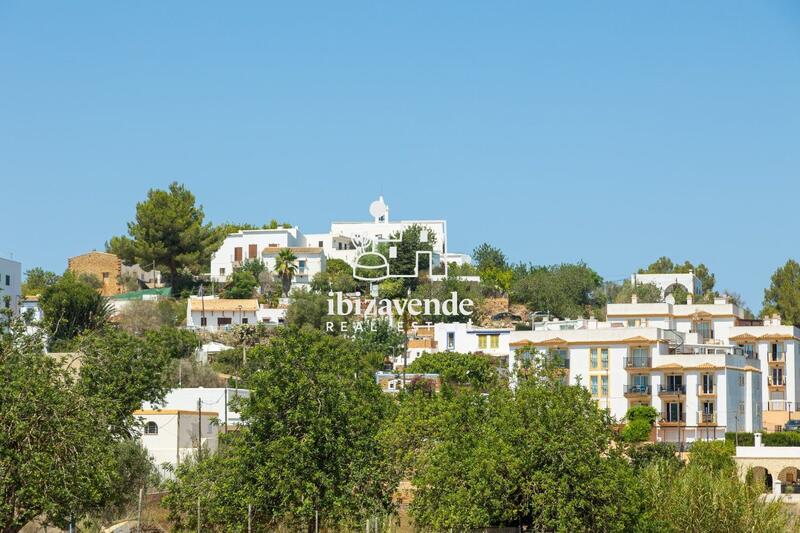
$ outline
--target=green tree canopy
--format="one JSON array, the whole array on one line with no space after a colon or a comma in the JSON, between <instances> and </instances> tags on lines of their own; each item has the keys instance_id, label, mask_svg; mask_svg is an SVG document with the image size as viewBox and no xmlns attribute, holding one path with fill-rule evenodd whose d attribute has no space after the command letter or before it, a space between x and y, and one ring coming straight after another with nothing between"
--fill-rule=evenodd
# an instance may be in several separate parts
<instances>
[{"instance_id":1,"label":"green tree canopy","mask_svg":"<svg viewBox=\"0 0 800 533\"><path fill-rule=\"evenodd\" d=\"M443 383L455 385L469 385L479 390L486 390L496 387L499 383L499 375L495 364L491 356L476 354L470 354L451 352L437 352L433 353L425 353L416 358L407 370L413 373L438 373Z\"/></svg>"},{"instance_id":2,"label":"green tree canopy","mask_svg":"<svg viewBox=\"0 0 800 533\"><path fill-rule=\"evenodd\" d=\"M210 225L204 224L204 214L202 206L197 206L194 195L184 186L177 183L171 183L167 190L149 189L146 200L137 203L135 220L127 224L130 237L114 237L106 247L118 254L127 262L137 262L143 264L155 263L170 272L171 285L175 288L179 270L185 268L197 273L206 268L215 238Z\"/></svg>"},{"instance_id":3,"label":"green tree canopy","mask_svg":"<svg viewBox=\"0 0 800 533\"><path fill-rule=\"evenodd\" d=\"M44 326L52 346L61 341L68 341L83 332L102 328L107 322L110 315L110 309L107 299L102 296L93 288L79 281L72 272L66 272L58 281L44 289L40 299L40 303L44 316Z\"/></svg>"},{"instance_id":4,"label":"green tree canopy","mask_svg":"<svg viewBox=\"0 0 800 533\"><path fill-rule=\"evenodd\" d=\"M524 303L530 311L547 312L562 318L574 318L590 316L596 309L601 309L605 304L605 297L602 293L602 278L584 263L566 264L549 266L517 265L514 269L514 277L511 288L511 301L518 303Z\"/></svg>"},{"instance_id":5,"label":"green tree canopy","mask_svg":"<svg viewBox=\"0 0 800 533\"><path fill-rule=\"evenodd\" d=\"M293 529L306 528L314 521L315 511L319 512L321 527L337 530L362 527L364 517L391 509L391 494L397 483L387 462L386 450L379 445L376 436L384 418L392 411L390 401L375 384L371 369L351 342L310 329L286 328L277 333L267 345L254 352L261 369L250 377L248 385L253 395L243 404L242 417L245 423L225 444L223 452L212 458L179 468L166 501L177 529L195 528L197 497L208 511L202 525L209 530L242 531L247 504L251 504L258 527L275 529L279 524Z\"/></svg>"},{"instance_id":6,"label":"green tree canopy","mask_svg":"<svg viewBox=\"0 0 800 533\"><path fill-rule=\"evenodd\" d=\"M22 295L31 295L40 294L48 287L52 286L59 280L59 276L53 272L47 271L39 267L35 267L25 272L25 281L22 287Z\"/></svg>"},{"instance_id":7,"label":"green tree canopy","mask_svg":"<svg viewBox=\"0 0 800 533\"><path fill-rule=\"evenodd\" d=\"M480 273L488 269L507 270L508 268L507 260L504 253L499 249L487 243L483 243L474 249L472 256L473 262L477 267Z\"/></svg>"},{"instance_id":8,"label":"green tree canopy","mask_svg":"<svg viewBox=\"0 0 800 533\"><path fill-rule=\"evenodd\" d=\"M250 270L242 268L234 270L232 274L229 282L222 293L225 298L240 299L244 299L253 298L255 294L255 290L259 283L257 279Z\"/></svg>"},{"instance_id":9,"label":"green tree canopy","mask_svg":"<svg viewBox=\"0 0 800 533\"><path fill-rule=\"evenodd\" d=\"M769 316L777 312L786 323L800 326L800 264L791 258L773 273L769 286L765 291L761 316Z\"/></svg>"}]
</instances>

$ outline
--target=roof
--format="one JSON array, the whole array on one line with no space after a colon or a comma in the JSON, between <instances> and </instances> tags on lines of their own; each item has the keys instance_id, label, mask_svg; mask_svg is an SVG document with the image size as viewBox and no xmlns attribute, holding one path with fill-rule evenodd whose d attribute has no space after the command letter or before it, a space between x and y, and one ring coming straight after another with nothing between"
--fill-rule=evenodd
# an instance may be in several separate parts
<instances>
[{"instance_id":1,"label":"roof","mask_svg":"<svg viewBox=\"0 0 800 533\"><path fill-rule=\"evenodd\" d=\"M114 300L138 300L147 295L154 295L166 297L171 296L171 287L165 287L163 288L158 288L138 290L115 295L110 298Z\"/></svg>"},{"instance_id":2,"label":"roof","mask_svg":"<svg viewBox=\"0 0 800 533\"><path fill-rule=\"evenodd\" d=\"M322 253L324 248L318 247L267 247L263 249L262 254L269 254L278 253L283 250L289 250L294 253Z\"/></svg>"},{"instance_id":3,"label":"roof","mask_svg":"<svg viewBox=\"0 0 800 533\"><path fill-rule=\"evenodd\" d=\"M189 300L192 311L200 311L204 309L206 311L238 311L240 310L248 312L254 312L258 310L259 306L257 299L231 299L209 298L192 298Z\"/></svg>"},{"instance_id":4,"label":"roof","mask_svg":"<svg viewBox=\"0 0 800 533\"><path fill-rule=\"evenodd\" d=\"M93 255L101 255L112 256L117 258L119 257L115 254L107 252L103 252L94 250L89 252L88 252L74 256L68 258L68 260Z\"/></svg>"},{"instance_id":5,"label":"roof","mask_svg":"<svg viewBox=\"0 0 800 533\"><path fill-rule=\"evenodd\" d=\"M40 295L36 294L37 295L32 295L24 296L22 299L23 302L34 302L39 301L40 297Z\"/></svg>"},{"instance_id":6,"label":"roof","mask_svg":"<svg viewBox=\"0 0 800 533\"><path fill-rule=\"evenodd\" d=\"M192 415L197 416L199 411L193 410L167 409L159 410L147 410L141 409L133 412L134 415L144 416L149 415L174 415L178 414L187 415ZM203 416L218 416L219 412L201 411L199 414Z\"/></svg>"}]
</instances>

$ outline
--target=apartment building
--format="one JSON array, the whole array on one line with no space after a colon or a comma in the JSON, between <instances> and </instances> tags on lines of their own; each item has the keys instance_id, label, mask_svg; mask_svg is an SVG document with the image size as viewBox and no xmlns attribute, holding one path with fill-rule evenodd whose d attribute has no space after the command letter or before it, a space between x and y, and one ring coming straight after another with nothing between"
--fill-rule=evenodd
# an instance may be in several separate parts
<instances>
[{"instance_id":1,"label":"apartment building","mask_svg":"<svg viewBox=\"0 0 800 533\"><path fill-rule=\"evenodd\" d=\"M351 265L357 264L359 245L386 239L414 225L423 226L429 233L433 246L433 264L437 265L443 262L462 264L471 262L468 255L449 252L447 248L447 226L445 220L406 220L390 221L389 208L381 197L369 206L372 221L332 222L328 233L303 234L297 227L262 230L244 230L228 235L219 249L212 256L209 279L218 282L225 282L236 267L240 266L245 260L262 260L267 266L269 271L274 271L274 258L281 249L289 248L297 258L297 272L292 283L297 286L307 286L316 273L326 269L326 259L341 259Z\"/></svg>"},{"instance_id":2,"label":"apartment building","mask_svg":"<svg viewBox=\"0 0 800 533\"><path fill-rule=\"evenodd\" d=\"M0 307L11 309L14 315L18 315L21 295L21 290L22 268L20 262L9 259L0 258Z\"/></svg>"}]
</instances>

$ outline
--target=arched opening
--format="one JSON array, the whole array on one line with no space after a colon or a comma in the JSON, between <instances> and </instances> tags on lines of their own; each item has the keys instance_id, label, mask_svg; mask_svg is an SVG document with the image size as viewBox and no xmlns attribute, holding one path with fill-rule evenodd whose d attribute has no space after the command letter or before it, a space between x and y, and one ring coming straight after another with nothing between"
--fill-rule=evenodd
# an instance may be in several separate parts
<instances>
[{"instance_id":1,"label":"arched opening","mask_svg":"<svg viewBox=\"0 0 800 533\"><path fill-rule=\"evenodd\" d=\"M764 492L772 492L772 476L766 468L759 466L751 468L748 474L748 482L752 483L752 486L762 488Z\"/></svg>"},{"instance_id":2,"label":"arched opening","mask_svg":"<svg viewBox=\"0 0 800 533\"><path fill-rule=\"evenodd\" d=\"M158 426L155 422L151 421L147 422L144 428L144 434L147 435L157 435L158 433Z\"/></svg>"},{"instance_id":3,"label":"arched opening","mask_svg":"<svg viewBox=\"0 0 800 533\"><path fill-rule=\"evenodd\" d=\"M687 304L687 295L689 294L689 290L685 286L677 282L670 285L664 289L663 294L664 299L671 294L674 298L676 304Z\"/></svg>"},{"instance_id":4,"label":"arched opening","mask_svg":"<svg viewBox=\"0 0 800 533\"><path fill-rule=\"evenodd\" d=\"M782 469L778 475L778 479L782 482L782 492L787 493L796 493L800 492L800 483L798 483L798 475L800 472L797 467L789 466Z\"/></svg>"}]
</instances>

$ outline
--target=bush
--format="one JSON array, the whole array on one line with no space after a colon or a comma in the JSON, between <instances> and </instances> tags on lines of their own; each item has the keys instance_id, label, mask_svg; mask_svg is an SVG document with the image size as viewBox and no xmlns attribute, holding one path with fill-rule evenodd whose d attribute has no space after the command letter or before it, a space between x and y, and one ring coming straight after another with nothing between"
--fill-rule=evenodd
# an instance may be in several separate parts
<instances>
[{"instance_id":1,"label":"bush","mask_svg":"<svg viewBox=\"0 0 800 533\"><path fill-rule=\"evenodd\" d=\"M764 432L762 435L762 444L765 446L800 446L800 432L780 432L768 433ZM754 446L754 434L740 432L738 435L738 446ZM726 433L725 440L729 443L735 443L737 439L737 433Z\"/></svg>"}]
</instances>

